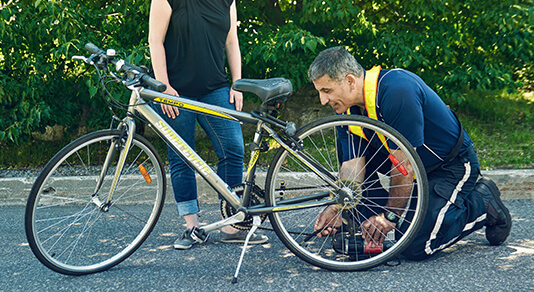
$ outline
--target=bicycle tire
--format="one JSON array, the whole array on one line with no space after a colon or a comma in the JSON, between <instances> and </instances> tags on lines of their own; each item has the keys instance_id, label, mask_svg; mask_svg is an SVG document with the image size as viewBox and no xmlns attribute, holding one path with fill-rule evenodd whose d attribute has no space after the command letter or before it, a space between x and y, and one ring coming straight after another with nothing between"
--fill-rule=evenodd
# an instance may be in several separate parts
<instances>
[{"instance_id":1,"label":"bicycle tire","mask_svg":"<svg viewBox=\"0 0 534 292\"><path fill-rule=\"evenodd\" d=\"M425 169L418 155L408 141L397 131L384 123L360 116L338 115L320 119L302 127L294 136L302 143L298 152L313 158L313 164L320 165L336 178L336 183L353 196L342 205L335 217L344 223L337 227L336 235L317 237L314 228L315 220L325 207L324 205L301 209L279 208L283 210L269 214L269 219L277 235L288 249L303 260L311 264L325 269L341 271L364 270L374 267L395 258L409 245L420 228L427 209L428 199L428 185ZM370 162L365 167L369 177L380 178L375 181L364 181L356 185L350 180L342 180L339 176L340 163L337 141L337 126L358 126L375 133L370 139L377 138L376 133L382 133L387 141L395 143L406 156L413 170L409 175L414 175L413 184L406 186L411 188L406 207L402 212L401 219L393 231L386 235L382 252L373 254L365 253L365 248L362 243L360 226L367 218L388 211L378 203L380 198L371 198L372 194L382 191L388 192L395 188L388 184L388 175L393 174L384 171L384 166L371 169ZM266 202L268 206L282 206L285 199L295 199L314 193L326 193L325 198L336 196L332 188L300 162L285 149L281 148L274 156L266 178ZM365 147L363 143L351 147ZM390 165L388 161L382 161L385 166ZM406 166L406 161L401 161Z\"/></svg>"},{"instance_id":2,"label":"bicycle tire","mask_svg":"<svg viewBox=\"0 0 534 292\"><path fill-rule=\"evenodd\" d=\"M30 248L37 258L47 267L59 273L70 275L82 275L104 271L122 262L141 246L154 227L160 215L164 202L166 187L165 171L159 155L151 144L144 138L138 135L134 136L127 158L110 205L107 210L100 208L92 202L93 195L103 164L112 141L124 141L120 130L102 130L85 135L72 142L55 155L45 167L31 189L25 212L25 229ZM115 174L116 164L120 151L117 151L114 159L97 194L100 201L105 201L108 196L111 183ZM141 174L140 164L144 167L145 175Z\"/></svg>"}]
</instances>

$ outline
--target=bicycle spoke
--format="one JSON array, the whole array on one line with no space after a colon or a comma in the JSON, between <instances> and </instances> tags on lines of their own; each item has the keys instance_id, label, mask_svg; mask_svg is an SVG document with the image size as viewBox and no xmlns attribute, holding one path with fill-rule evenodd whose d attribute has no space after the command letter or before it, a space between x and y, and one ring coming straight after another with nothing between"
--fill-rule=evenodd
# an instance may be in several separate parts
<instances>
[{"instance_id":1,"label":"bicycle spoke","mask_svg":"<svg viewBox=\"0 0 534 292\"><path fill-rule=\"evenodd\" d=\"M309 263L328 269L341 270L350 270L365 269L379 264L396 255L409 244L419 225L426 206L426 177L421 163L413 148L400 134L380 123L367 119L351 116L334 116L317 121L301 129L297 134L303 148L298 153L304 153L304 157L329 173L329 177L334 177L340 191L325 182L302 162L283 149L276 154L268 174L266 185L267 205L272 206L283 204L289 199L305 204L309 198L314 198L313 194L324 192L333 200L337 200L335 208L329 209L332 214L320 229L316 230L315 223L319 215L325 210L325 206L296 210L286 207L269 217L275 231L285 245L298 256ZM401 147L394 151L401 151L406 158L395 165L383 143L370 153L371 143L364 143L360 138L351 138L348 149L353 152L348 154L353 157L363 156L348 167L342 168L339 159L344 157L337 142L339 130L353 125L362 128L369 132L373 132L370 139L378 139L377 131L384 136L386 141ZM395 209L401 219L397 225L392 224L393 230L387 233L378 231L384 240L384 245L379 249L366 247L361 226L367 221L372 227L377 227L370 218L389 212L384 205L391 199L390 192L395 192L394 200L407 203L405 207ZM399 171L400 164L408 164L412 166L409 173ZM397 183L398 178L414 177L412 182ZM328 236L316 236L328 228L332 228Z\"/></svg>"},{"instance_id":2,"label":"bicycle spoke","mask_svg":"<svg viewBox=\"0 0 534 292\"><path fill-rule=\"evenodd\" d=\"M66 274L83 274L92 273L107 269L117 264L125 259L142 244L156 223L164 203L165 179L162 164L154 149L146 140L135 136L121 175L110 203L102 202L102 206L95 205L95 196L107 199L117 164L112 160L106 173L101 169L108 154L110 145L122 134L117 130L106 130L89 134L74 141L63 149L45 168L32 189L26 212L26 229L30 246L41 262L53 270ZM137 170L140 163L144 164L152 180L149 184ZM92 194L102 174L104 174L97 194Z\"/></svg>"}]
</instances>

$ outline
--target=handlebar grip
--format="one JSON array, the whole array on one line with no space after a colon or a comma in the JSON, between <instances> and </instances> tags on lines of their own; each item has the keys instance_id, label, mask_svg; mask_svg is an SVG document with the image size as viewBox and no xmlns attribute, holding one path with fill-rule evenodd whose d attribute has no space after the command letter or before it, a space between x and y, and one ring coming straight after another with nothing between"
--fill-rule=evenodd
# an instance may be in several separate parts
<instances>
[{"instance_id":1,"label":"handlebar grip","mask_svg":"<svg viewBox=\"0 0 534 292\"><path fill-rule=\"evenodd\" d=\"M141 80L145 85L149 86L159 92L165 92L167 85L153 78L146 74L146 69L131 64L125 61L121 60L124 72L128 71L133 70L137 71L136 74L141 74ZM87 43L85 46L86 49L93 54L100 55L105 55L106 53L105 51L99 48L95 45L91 43ZM115 64L115 60L111 60L114 64Z\"/></svg>"},{"instance_id":2,"label":"handlebar grip","mask_svg":"<svg viewBox=\"0 0 534 292\"><path fill-rule=\"evenodd\" d=\"M142 76L141 80L146 84L152 88L159 92L163 92L165 91L167 87L166 84L163 83L145 74L145 75Z\"/></svg>"},{"instance_id":3,"label":"handlebar grip","mask_svg":"<svg viewBox=\"0 0 534 292\"><path fill-rule=\"evenodd\" d=\"M105 51L99 48L95 45L91 43L87 43L85 46L86 49L90 52L94 54L101 55L101 54L105 54Z\"/></svg>"},{"instance_id":4,"label":"handlebar grip","mask_svg":"<svg viewBox=\"0 0 534 292\"><path fill-rule=\"evenodd\" d=\"M127 70L134 70L141 73L147 73L148 70L145 68L141 67L131 64L126 61L123 60L123 67Z\"/></svg>"}]
</instances>

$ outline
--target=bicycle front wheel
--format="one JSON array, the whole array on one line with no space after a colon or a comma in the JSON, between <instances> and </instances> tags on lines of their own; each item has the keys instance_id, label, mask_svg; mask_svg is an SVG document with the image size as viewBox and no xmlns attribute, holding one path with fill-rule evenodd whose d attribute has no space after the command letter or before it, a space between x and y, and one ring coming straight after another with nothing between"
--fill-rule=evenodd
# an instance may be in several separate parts
<instances>
[{"instance_id":1,"label":"bicycle front wheel","mask_svg":"<svg viewBox=\"0 0 534 292\"><path fill-rule=\"evenodd\" d=\"M280 149L274 157L268 172L266 182L266 203L270 206L278 206L269 218L278 237L295 255L313 265L332 270L363 270L379 265L395 257L409 245L421 226L427 207L428 188L425 170L419 157L409 142L397 131L385 124L365 117L344 115L337 115L318 120L307 125L298 131L295 136L302 144L296 155L308 158L305 164L284 149ZM393 229L386 234L381 234L383 244L377 241L366 245L363 236L362 223L373 222L375 216L383 216L390 211L396 211L398 221L397 225L385 220ZM369 143L352 134L348 147L343 147L338 139L340 131L349 134L349 127L356 127L363 130L368 140L379 139L390 145L396 145L395 150L391 150L395 157L404 158L397 163L382 142L378 143L382 148L371 151ZM318 217L326 207L327 201L338 209L326 225L334 228L330 235L318 237L317 233L325 229L316 230L314 226ZM348 149L354 153L352 157L365 156L364 160L360 159L352 160L354 167L344 168L340 173L342 157L341 149ZM402 202L401 206L394 209L385 207L391 194L394 194L397 203ZM310 169L310 165L317 169L341 190L335 188ZM403 185L396 184L400 175L405 178Z\"/></svg>"},{"instance_id":2,"label":"bicycle front wheel","mask_svg":"<svg viewBox=\"0 0 534 292\"><path fill-rule=\"evenodd\" d=\"M25 222L26 235L32 251L45 266L57 272L70 275L80 275L103 271L121 262L134 252L145 240L157 222L164 203L166 180L161 159L152 145L143 137L135 135L111 200L104 206L98 206L96 202L107 202L115 174L116 166L126 138L122 136L120 130L104 130L88 134L70 143L51 159L33 185L26 207ZM109 166L103 171L104 162L109 155Z\"/></svg>"}]
</instances>

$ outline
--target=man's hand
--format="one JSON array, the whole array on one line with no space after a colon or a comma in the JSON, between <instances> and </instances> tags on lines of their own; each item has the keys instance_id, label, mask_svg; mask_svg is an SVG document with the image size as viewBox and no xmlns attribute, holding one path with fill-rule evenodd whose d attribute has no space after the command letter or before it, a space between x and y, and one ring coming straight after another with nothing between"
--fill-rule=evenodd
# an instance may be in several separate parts
<instances>
[{"instance_id":1,"label":"man's hand","mask_svg":"<svg viewBox=\"0 0 534 292\"><path fill-rule=\"evenodd\" d=\"M342 221L341 220L341 214L337 205L330 205L322 211L316 220L314 227L314 231L323 230L317 234L317 237L327 236L332 233L333 229L332 227L337 227L341 226Z\"/></svg>"},{"instance_id":2,"label":"man's hand","mask_svg":"<svg viewBox=\"0 0 534 292\"><path fill-rule=\"evenodd\" d=\"M395 224L387 220L384 216L384 214L379 214L381 215L371 217L363 223L361 227L362 233L362 237L365 241L365 245L382 244L385 239L387 233L394 229Z\"/></svg>"}]
</instances>

